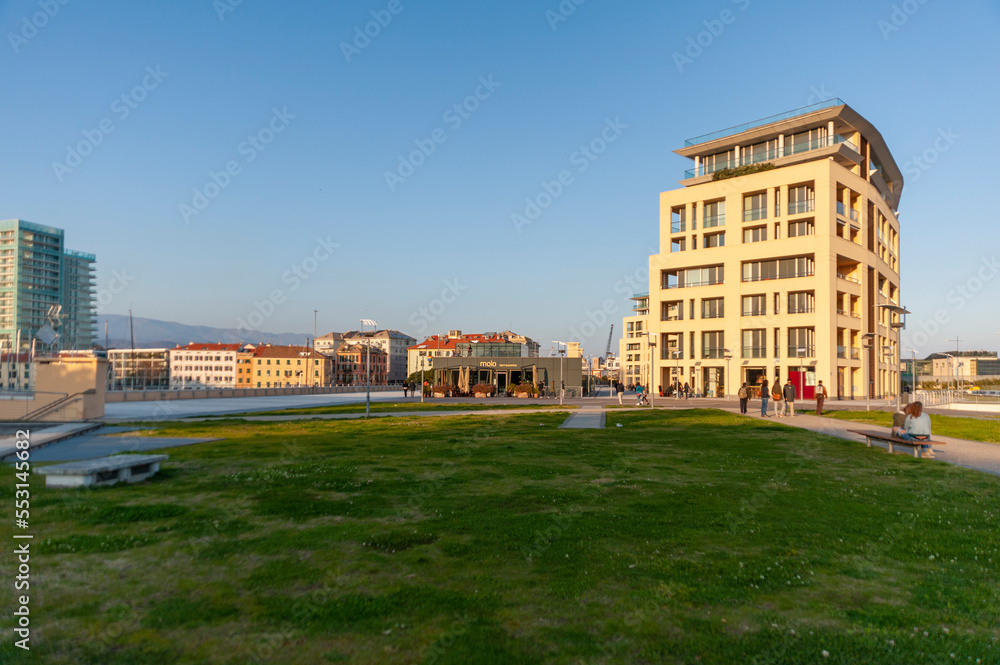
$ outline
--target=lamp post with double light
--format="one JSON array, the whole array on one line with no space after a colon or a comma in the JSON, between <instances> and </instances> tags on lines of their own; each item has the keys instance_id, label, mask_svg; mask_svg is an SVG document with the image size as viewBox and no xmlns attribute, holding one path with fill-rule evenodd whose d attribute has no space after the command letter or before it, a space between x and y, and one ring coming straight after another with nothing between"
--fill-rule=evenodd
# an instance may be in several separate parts
<instances>
[{"instance_id":1,"label":"lamp post with double light","mask_svg":"<svg viewBox=\"0 0 1000 665\"><path fill-rule=\"evenodd\" d=\"M559 391L560 399L560 405L563 405L564 393L565 392L563 378L563 365L568 346L567 342L553 340L555 341L552 342L562 347L557 347L557 351L560 357L560 387Z\"/></svg>"},{"instance_id":2,"label":"lamp post with double light","mask_svg":"<svg viewBox=\"0 0 1000 665\"><path fill-rule=\"evenodd\" d=\"M724 389L725 399L729 401L729 390L731 381L730 368L730 362L733 357L733 351L727 348L724 348L724 358L726 361L726 374L723 385Z\"/></svg>"},{"instance_id":3,"label":"lamp post with double light","mask_svg":"<svg viewBox=\"0 0 1000 665\"><path fill-rule=\"evenodd\" d=\"M367 336L366 353L366 418L370 417L370 398L371 376L371 357L370 352L371 342L371 338ZM361 319L362 327L362 333L364 336L364 326L372 326L372 333L373 335L378 323L372 319Z\"/></svg>"},{"instance_id":4,"label":"lamp post with double light","mask_svg":"<svg viewBox=\"0 0 1000 665\"><path fill-rule=\"evenodd\" d=\"M871 369L872 354L874 343L875 333L866 333L862 335L863 341L863 345L866 350L866 361L865 365L866 383L866 410L870 411L870 399L873 388L873 379Z\"/></svg>"}]
</instances>

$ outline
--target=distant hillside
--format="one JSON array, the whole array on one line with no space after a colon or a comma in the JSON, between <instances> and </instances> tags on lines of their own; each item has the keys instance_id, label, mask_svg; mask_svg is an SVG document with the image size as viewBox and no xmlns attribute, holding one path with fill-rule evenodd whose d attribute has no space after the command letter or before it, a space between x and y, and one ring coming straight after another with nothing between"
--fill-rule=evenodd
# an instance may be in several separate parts
<instances>
[{"instance_id":1,"label":"distant hillside","mask_svg":"<svg viewBox=\"0 0 1000 665\"><path fill-rule=\"evenodd\" d=\"M303 345L311 335L291 333L255 333L251 336L241 336L236 329L226 329L203 326L194 326L147 318L133 317L133 326L136 346L150 348L170 348L192 342L211 343L269 343L279 345ZM130 344L129 319L127 315L106 314L98 316L97 343L103 347L105 343L104 322L108 322L108 347L113 348L128 348Z\"/></svg>"}]
</instances>

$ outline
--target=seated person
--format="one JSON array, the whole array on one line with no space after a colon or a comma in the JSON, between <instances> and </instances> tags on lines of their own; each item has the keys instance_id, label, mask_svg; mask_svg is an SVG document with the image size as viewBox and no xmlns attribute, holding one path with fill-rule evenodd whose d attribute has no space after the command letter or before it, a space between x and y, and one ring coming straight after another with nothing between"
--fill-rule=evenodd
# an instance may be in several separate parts
<instances>
[{"instance_id":1,"label":"seated person","mask_svg":"<svg viewBox=\"0 0 1000 665\"><path fill-rule=\"evenodd\" d=\"M905 420L910 411L910 405L906 405L893 414L892 423L892 430L891 432L892 436L901 437L901 433L905 431Z\"/></svg>"},{"instance_id":2,"label":"seated person","mask_svg":"<svg viewBox=\"0 0 1000 665\"><path fill-rule=\"evenodd\" d=\"M918 401L909 405L909 411L904 423L905 431L900 432L900 437L906 440L913 441L925 441L930 439L931 433L931 423L929 415L922 411L922 403ZM933 458L935 455L929 444L921 446L921 450L928 457Z\"/></svg>"}]
</instances>

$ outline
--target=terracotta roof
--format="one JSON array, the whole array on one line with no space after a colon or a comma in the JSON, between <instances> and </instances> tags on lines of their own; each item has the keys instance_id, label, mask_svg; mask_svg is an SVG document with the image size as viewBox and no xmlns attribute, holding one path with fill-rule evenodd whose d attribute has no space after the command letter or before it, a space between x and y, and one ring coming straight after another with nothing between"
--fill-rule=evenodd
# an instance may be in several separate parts
<instances>
[{"instance_id":1,"label":"terracotta roof","mask_svg":"<svg viewBox=\"0 0 1000 665\"><path fill-rule=\"evenodd\" d=\"M267 358L298 358L307 357L325 360L326 356L308 347L302 346L283 346L265 345L256 348L253 353L254 357Z\"/></svg>"},{"instance_id":2,"label":"terracotta roof","mask_svg":"<svg viewBox=\"0 0 1000 665\"><path fill-rule=\"evenodd\" d=\"M412 349L454 350L456 346L467 347L470 343L474 344L479 343L520 343L518 342L509 342L509 340L499 335L468 334L457 338L452 338L440 336L433 336L428 338L422 342L407 348Z\"/></svg>"},{"instance_id":3,"label":"terracotta roof","mask_svg":"<svg viewBox=\"0 0 1000 665\"><path fill-rule=\"evenodd\" d=\"M200 351L239 351L241 347L241 344L208 344L190 343L189 345L176 347L173 351L183 350Z\"/></svg>"}]
</instances>

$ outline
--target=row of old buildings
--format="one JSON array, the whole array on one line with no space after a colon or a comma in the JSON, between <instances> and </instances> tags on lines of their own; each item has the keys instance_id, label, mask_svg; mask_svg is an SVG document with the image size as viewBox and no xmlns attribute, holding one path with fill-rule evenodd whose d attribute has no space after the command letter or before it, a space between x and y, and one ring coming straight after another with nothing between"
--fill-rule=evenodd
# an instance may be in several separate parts
<instances>
[{"instance_id":1,"label":"row of old buildings","mask_svg":"<svg viewBox=\"0 0 1000 665\"><path fill-rule=\"evenodd\" d=\"M430 370L434 359L459 358L538 357L538 343L514 332L465 334L456 330L444 335L434 335L417 344L415 338L395 330L332 332L316 338L310 346L260 344L192 343L174 348L111 349L106 352L109 363L109 390L250 388L311 387L376 385L399 385L418 370ZM25 353L24 366L11 371L31 373Z\"/></svg>"}]
</instances>

